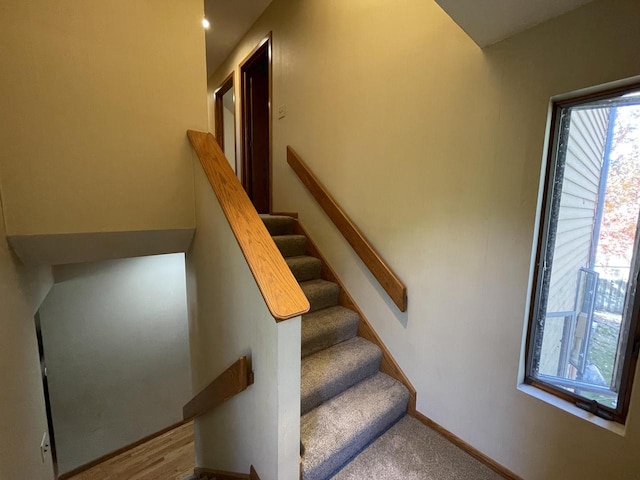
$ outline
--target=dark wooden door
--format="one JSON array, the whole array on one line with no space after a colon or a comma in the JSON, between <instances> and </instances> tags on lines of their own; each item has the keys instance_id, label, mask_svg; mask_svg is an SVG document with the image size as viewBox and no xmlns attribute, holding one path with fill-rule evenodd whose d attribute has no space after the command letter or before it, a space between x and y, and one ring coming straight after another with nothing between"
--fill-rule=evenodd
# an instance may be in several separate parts
<instances>
[{"instance_id":1,"label":"dark wooden door","mask_svg":"<svg viewBox=\"0 0 640 480\"><path fill-rule=\"evenodd\" d=\"M242 82L243 130L243 166L242 179L245 190L259 213L269 213L271 203L270 180L270 128L269 41L256 51L241 67Z\"/></svg>"}]
</instances>

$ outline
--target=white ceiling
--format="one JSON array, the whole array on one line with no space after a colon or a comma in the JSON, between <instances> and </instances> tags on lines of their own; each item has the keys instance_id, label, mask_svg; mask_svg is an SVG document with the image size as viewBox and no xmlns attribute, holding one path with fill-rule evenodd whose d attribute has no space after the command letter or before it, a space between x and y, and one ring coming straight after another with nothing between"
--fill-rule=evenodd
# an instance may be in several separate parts
<instances>
[{"instance_id":1,"label":"white ceiling","mask_svg":"<svg viewBox=\"0 0 640 480\"><path fill-rule=\"evenodd\" d=\"M248 30L271 2L271 0L205 0L205 16L211 23L210 29L206 31L207 65L208 76L212 74L226 58Z\"/></svg>"},{"instance_id":2,"label":"white ceiling","mask_svg":"<svg viewBox=\"0 0 640 480\"><path fill-rule=\"evenodd\" d=\"M481 47L490 45L522 31L588 3L593 0L435 0L463 30Z\"/></svg>"}]
</instances>

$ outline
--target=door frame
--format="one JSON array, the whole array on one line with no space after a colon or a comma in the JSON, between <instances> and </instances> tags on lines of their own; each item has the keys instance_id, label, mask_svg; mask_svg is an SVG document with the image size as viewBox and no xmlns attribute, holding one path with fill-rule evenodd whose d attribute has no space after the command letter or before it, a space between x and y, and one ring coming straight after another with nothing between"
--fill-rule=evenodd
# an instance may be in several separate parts
<instances>
[{"instance_id":1,"label":"door frame","mask_svg":"<svg viewBox=\"0 0 640 480\"><path fill-rule=\"evenodd\" d=\"M47 422L47 434L53 469L54 479L58 479L58 472L57 453L55 439L53 420L49 391L47 370L44 349L44 343L42 335L40 314L38 310L34 316L34 321L40 362L41 374Z\"/></svg>"},{"instance_id":2,"label":"door frame","mask_svg":"<svg viewBox=\"0 0 640 480\"><path fill-rule=\"evenodd\" d=\"M223 97L227 92L231 90L234 98L234 119L237 113L236 110L234 82L234 71L232 71L222 82L220 86L214 91L214 107L215 129L215 136L218 143L224 153L224 131L223 108ZM237 172L238 163L236 139L236 125L234 120L233 129L235 160L235 171Z\"/></svg>"},{"instance_id":3,"label":"door frame","mask_svg":"<svg viewBox=\"0 0 640 480\"><path fill-rule=\"evenodd\" d=\"M272 124L272 83L272 32L270 31L251 51L243 60L239 65L240 83L240 101L241 165L241 180L243 187L247 188L248 153L246 145L248 127L246 123L247 113L246 115L245 88L245 72L266 48L268 68L268 107L269 129L269 150L268 154L269 164L269 212L271 212L273 204L272 180L273 160L272 151L273 147Z\"/></svg>"}]
</instances>

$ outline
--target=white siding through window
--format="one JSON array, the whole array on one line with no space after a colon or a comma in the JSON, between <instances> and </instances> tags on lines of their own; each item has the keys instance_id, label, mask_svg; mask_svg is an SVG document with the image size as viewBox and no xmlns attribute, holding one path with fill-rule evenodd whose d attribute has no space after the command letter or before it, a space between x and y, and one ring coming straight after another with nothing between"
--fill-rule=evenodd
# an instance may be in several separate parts
<instances>
[{"instance_id":1,"label":"white siding through window","mask_svg":"<svg viewBox=\"0 0 640 480\"><path fill-rule=\"evenodd\" d=\"M609 108L574 110L571 114L571 123L567 148L563 188L560 207L554 257L550 282L550 294L547 306L547 312L570 311L574 309L574 300L579 268L589 266L589 259L596 207L598 202L598 192L608 126Z\"/></svg>"},{"instance_id":2,"label":"white siding through window","mask_svg":"<svg viewBox=\"0 0 640 480\"><path fill-rule=\"evenodd\" d=\"M574 310L579 268L589 266L595 214L598 202L598 192L608 126L609 109L597 109L575 110L571 112L571 122L566 153L563 187L558 218L554 253L547 307L547 314L555 312L570 312ZM539 369L540 373L554 375L558 374L558 369L565 325L563 317L548 317L546 320Z\"/></svg>"}]
</instances>

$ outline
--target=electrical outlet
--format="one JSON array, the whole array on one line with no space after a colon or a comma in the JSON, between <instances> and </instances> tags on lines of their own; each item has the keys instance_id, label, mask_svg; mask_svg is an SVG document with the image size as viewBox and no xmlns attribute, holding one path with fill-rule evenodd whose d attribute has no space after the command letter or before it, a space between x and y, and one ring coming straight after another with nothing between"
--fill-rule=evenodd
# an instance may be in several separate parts
<instances>
[{"instance_id":1,"label":"electrical outlet","mask_svg":"<svg viewBox=\"0 0 640 480\"><path fill-rule=\"evenodd\" d=\"M278 107L278 119L281 119L285 117L286 115L286 106L287 105L283 104Z\"/></svg>"},{"instance_id":2,"label":"electrical outlet","mask_svg":"<svg viewBox=\"0 0 640 480\"><path fill-rule=\"evenodd\" d=\"M50 444L49 446L48 436L47 432L44 432L41 443L40 448L42 461L44 464L46 460L46 456L50 450Z\"/></svg>"}]
</instances>

